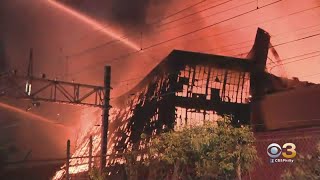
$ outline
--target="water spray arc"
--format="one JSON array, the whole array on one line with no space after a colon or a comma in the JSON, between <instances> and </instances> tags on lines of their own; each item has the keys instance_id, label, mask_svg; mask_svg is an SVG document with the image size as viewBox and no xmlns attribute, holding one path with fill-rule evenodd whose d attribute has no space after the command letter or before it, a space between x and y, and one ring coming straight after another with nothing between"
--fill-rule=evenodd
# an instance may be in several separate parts
<instances>
[{"instance_id":1,"label":"water spray arc","mask_svg":"<svg viewBox=\"0 0 320 180\"><path fill-rule=\"evenodd\" d=\"M48 3L54 7L58 9L67 13L91 26L95 29L97 29L106 35L113 38L117 39L125 44L129 47L137 51L141 49L138 45L122 37L113 30L105 27L101 24L93 19L70 8L69 8L64 5L60 3L55 0L47 0Z\"/></svg>"},{"instance_id":2,"label":"water spray arc","mask_svg":"<svg viewBox=\"0 0 320 180\"><path fill-rule=\"evenodd\" d=\"M34 114L31 113L23 110L19 108L13 106L0 102L0 108L3 108L9 111L15 112L30 118L31 119L33 119L41 121L45 123L50 123L56 126L64 128L68 128L60 124L56 124L50 120L44 117Z\"/></svg>"}]
</instances>

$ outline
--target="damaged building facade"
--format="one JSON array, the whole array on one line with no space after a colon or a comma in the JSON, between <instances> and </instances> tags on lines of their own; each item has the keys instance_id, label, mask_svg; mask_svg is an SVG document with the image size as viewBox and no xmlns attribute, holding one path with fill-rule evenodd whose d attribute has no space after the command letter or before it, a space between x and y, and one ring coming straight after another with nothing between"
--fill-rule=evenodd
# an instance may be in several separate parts
<instances>
[{"instance_id":1,"label":"damaged building facade","mask_svg":"<svg viewBox=\"0 0 320 180\"><path fill-rule=\"evenodd\" d=\"M110 112L110 116L108 142L108 154L119 155L136 144L141 140L141 134L154 135L158 134L169 129L178 129L184 126L188 126L200 124L206 121L215 121L221 116L227 114L232 116L232 121L235 125L244 124L250 124L257 130L266 130L267 128L264 119L260 102L266 95L275 93L287 88L285 84L276 84L278 78L265 72L270 40L269 34L262 29L258 29L254 45L247 58L240 58L230 57L175 50L173 51L156 67L134 88L112 102L113 107ZM92 166L99 164L99 158L94 158L90 161L88 157L91 148L92 156L99 156L100 138L100 127L95 127L84 133L82 140L72 157L69 170L71 174L80 174L89 170ZM55 174L54 179L60 179L64 177L65 173L65 166ZM121 159L109 156L107 158L109 165L120 163ZM90 142L89 136L93 136L93 143ZM76 158L85 156L87 158Z\"/></svg>"}]
</instances>

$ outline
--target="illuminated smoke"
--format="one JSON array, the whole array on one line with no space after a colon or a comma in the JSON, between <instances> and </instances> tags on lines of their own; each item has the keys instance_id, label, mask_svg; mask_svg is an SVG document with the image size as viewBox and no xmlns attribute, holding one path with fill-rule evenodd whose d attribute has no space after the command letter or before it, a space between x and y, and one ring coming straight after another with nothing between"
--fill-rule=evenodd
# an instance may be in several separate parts
<instances>
[{"instance_id":1,"label":"illuminated smoke","mask_svg":"<svg viewBox=\"0 0 320 180\"><path fill-rule=\"evenodd\" d=\"M164 12L165 12L166 6L170 5L171 0L134 0L136 1L128 0L110 0L110 4L112 8L111 18L112 18L114 22L120 22L123 26L130 25L136 27L138 26L143 27L147 24L148 24L148 19L150 19L150 16L158 17L162 17ZM152 12L149 11L152 10Z\"/></svg>"},{"instance_id":2,"label":"illuminated smoke","mask_svg":"<svg viewBox=\"0 0 320 180\"><path fill-rule=\"evenodd\" d=\"M119 40L128 46L134 49L135 50L140 50L140 47L134 43L128 40L123 38L115 32L115 31L105 27L101 24L94 20L72 9L67 7L60 3L54 0L47 0L50 4L56 8L65 12L86 23L91 26L95 29L100 31L105 34L109 36Z\"/></svg>"},{"instance_id":3,"label":"illuminated smoke","mask_svg":"<svg viewBox=\"0 0 320 180\"><path fill-rule=\"evenodd\" d=\"M105 19L109 23L110 21L114 25L118 25L125 31L133 33L132 32L133 29L138 30L146 30L151 27L146 25L153 19L157 19L164 16L167 8L171 6L171 0L109 0L103 0L105 1L97 0L84 0L80 1L76 0L59 0L59 1L69 5L81 11L92 15L96 18L104 20Z\"/></svg>"}]
</instances>

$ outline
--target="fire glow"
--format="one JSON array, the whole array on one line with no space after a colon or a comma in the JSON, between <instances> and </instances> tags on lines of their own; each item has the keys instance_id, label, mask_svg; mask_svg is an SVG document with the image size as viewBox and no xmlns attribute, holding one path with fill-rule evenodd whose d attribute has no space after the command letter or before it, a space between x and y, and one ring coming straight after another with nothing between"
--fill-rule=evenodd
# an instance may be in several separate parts
<instances>
[{"instance_id":1,"label":"fire glow","mask_svg":"<svg viewBox=\"0 0 320 180\"><path fill-rule=\"evenodd\" d=\"M138 93L132 96L128 99L126 108L118 108L114 107L110 109L110 127L114 127L109 129L108 148L108 155L115 154L123 152L115 150L121 141L124 141L125 149L131 149L133 144L129 141L132 134L132 129L130 129L130 123L131 119L134 115L134 110L139 104L143 104L155 98L161 98L161 94L155 94L148 98L140 98L146 96L148 93L149 86L147 86ZM89 111L87 112L83 112L83 116L80 117L83 121L88 123L88 119L94 123L91 126L91 128L86 126L85 130L81 132L75 153L72 156L70 161L69 174L77 174L84 173L89 171L89 136L93 136L92 147L92 156L97 158L93 158L90 167L95 166L99 160L100 148L101 140L100 127L92 126L100 122L99 111L96 117L90 115ZM178 130L183 126L190 126L200 124L206 117L213 120L218 118L216 114L212 111L192 112L182 108L176 110L177 120L177 125L174 129ZM154 79L157 84L155 92L161 93L162 85L163 83L167 82L168 76ZM66 164L54 175L53 180L58 180L63 179L66 173ZM107 164L117 163L122 164L126 161L120 157L115 157L107 156ZM150 122L153 123L160 118L157 113L151 117ZM184 87L182 94L176 94L178 95L187 94L188 89ZM196 84L206 89L206 82L201 84ZM154 137L157 133L157 129L153 129L152 134ZM193 91L198 93L199 87L194 87ZM205 74L203 71L197 71L197 77L199 77L201 72ZM140 144L139 149L143 149L146 147L142 144ZM210 79L214 79L214 74L212 74ZM138 156L139 161L143 156ZM202 78L207 80L207 76ZM205 112L207 115L203 116ZM190 121L192 117L193 121ZM165 129L165 126L161 127ZM192 73L190 76L193 77Z\"/></svg>"},{"instance_id":2,"label":"fire glow","mask_svg":"<svg viewBox=\"0 0 320 180\"><path fill-rule=\"evenodd\" d=\"M99 127L92 125L97 123L101 120L99 115L95 116L91 113L90 114L90 110L86 111L85 109L82 114L81 118L84 122L88 122L88 118L89 119L94 123L88 126L91 126L89 127L86 126L82 128L81 132L79 132L79 138L76 144L76 149L72 156L70 160L70 163L69 174L76 174L84 172L87 172L89 169L89 138L90 134L93 138L92 147L92 155L94 156L98 156L100 151L101 136L100 131L100 127ZM66 165L63 165L60 170L56 172L55 177L54 175L53 180L58 180L63 178L63 177L66 173L66 168L65 170ZM92 162L91 166L96 164L98 159L93 158L93 162ZM102 112L98 111L97 110L96 114L100 114ZM77 157L85 157L83 158L75 158ZM111 152L108 149L109 153ZM112 114L112 109L111 112Z\"/></svg>"},{"instance_id":3,"label":"fire glow","mask_svg":"<svg viewBox=\"0 0 320 180\"><path fill-rule=\"evenodd\" d=\"M134 43L122 37L115 32L113 31L115 30L108 29L96 21L87 16L84 15L72 9L67 7L60 3L54 0L47 0L47 2L56 8L69 14L82 21L105 34L122 42L133 49L139 51L140 49L140 47Z\"/></svg>"}]
</instances>

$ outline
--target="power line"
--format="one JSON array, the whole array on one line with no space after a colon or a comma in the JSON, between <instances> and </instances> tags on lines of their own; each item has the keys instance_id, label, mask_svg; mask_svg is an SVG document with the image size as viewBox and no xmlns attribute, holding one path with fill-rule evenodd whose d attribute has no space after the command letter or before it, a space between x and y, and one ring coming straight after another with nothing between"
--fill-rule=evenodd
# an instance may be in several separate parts
<instances>
[{"instance_id":1,"label":"power line","mask_svg":"<svg viewBox=\"0 0 320 180\"><path fill-rule=\"evenodd\" d=\"M106 46L117 42L121 42L121 40L125 40L134 35L136 35L136 32L132 33L126 35L122 35L120 38L120 39L111 40L98 45L94 47L88 48L84 50L77 53L72 54L67 56L68 58L81 55L95 50ZM217 7L223 4L222 2L220 5L216 5L215 7ZM155 25L156 23L152 24L148 24L151 25ZM141 49L144 49L142 46ZM231 1L233 0L230 0L227 2ZM158 31L154 32L155 33Z\"/></svg>"},{"instance_id":2,"label":"power line","mask_svg":"<svg viewBox=\"0 0 320 180\"><path fill-rule=\"evenodd\" d=\"M267 59L268 59L274 64L276 64L276 62L268 56Z\"/></svg>"},{"instance_id":3,"label":"power line","mask_svg":"<svg viewBox=\"0 0 320 180\"><path fill-rule=\"evenodd\" d=\"M295 42L306 39L318 36L320 35L320 33L316 33L318 34L315 34L301 38L296 39L291 41L286 42L277 44L272 47L274 47L281 46L286 44Z\"/></svg>"},{"instance_id":4,"label":"power line","mask_svg":"<svg viewBox=\"0 0 320 180\"><path fill-rule=\"evenodd\" d=\"M179 18L165 23L158 25L159 26L164 26L180 20L184 19L197 14L211 9L225 4L234 0L228 0L219 4L214 5L209 7L196 12L190 14Z\"/></svg>"},{"instance_id":5,"label":"power line","mask_svg":"<svg viewBox=\"0 0 320 180\"><path fill-rule=\"evenodd\" d=\"M114 58L109 61L106 62L111 63L131 56L152 48L158 46L172 41L189 35L211 27L230 20L237 18L255 11L257 11L257 9L253 9L246 12L221 21L216 23L211 24L202 28L189 32L176 37L172 38L168 40L163 41L159 43L151 45L141 50L134 51ZM259 8L258 10L263 9L261 8L267 7L276 3L270 3ZM97 62L95 65L102 63L107 63L105 62L99 61L101 62ZM81 70L81 71L73 73L71 74L77 74L84 71ZM283 1L281 0L277 1L275 2L278 2ZM91 66L87 66L86 68L90 67Z\"/></svg>"},{"instance_id":6,"label":"power line","mask_svg":"<svg viewBox=\"0 0 320 180\"><path fill-rule=\"evenodd\" d=\"M226 19L212 24L206 26L192 31L175 37L158 43L151 45L145 48L142 49L145 50L162 44L178 39L182 37L189 36L187 35L193 34L195 33L211 27L222 23L225 22L232 20L237 18L251 13L255 11L257 11L257 9L253 9L248 11L232 17ZM271 3L266 5L260 7L260 9L271 5L275 3ZM279 0L275 2L279 2L283 0Z\"/></svg>"},{"instance_id":7,"label":"power line","mask_svg":"<svg viewBox=\"0 0 320 180\"><path fill-rule=\"evenodd\" d=\"M289 15L288 16L300 13L306 11L316 8L320 7L318 5L317 7L313 7L308 9L296 12ZM275 3L280 2L278 1L271 3L261 7L262 8L266 6L268 6ZM109 42L108 42L104 44L101 44L103 45L96 47L99 48L109 44ZM143 48L145 49L149 48L148 46L147 48ZM274 19L279 19L277 18L276 18ZM179 38L178 36L177 38ZM96 49L95 47L94 49Z\"/></svg>"},{"instance_id":8,"label":"power line","mask_svg":"<svg viewBox=\"0 0 320 180\"><path fill-rule=\"evenodd\" d=\"M273 47L281 46L287 44L303 40L317 36L319 36L320 34L319 32L318 34L316 34L300 38L285 42L277 44L271 47L269 47L269 49ZM234 50L241 49L248 47L251 47L251 45L246 45L246 46L234 48L227 51L223 51L226 52ZM251 40L247 40L249 41L245 41L238 43L230 45L231 46L233 46L241 43L248 42ZM208 50L212 50L214 49L210 49ZM227 47L229 46L224 46ZM285 60L284 58L283 60Z\"/></svg>"},{"instance_id":9,"label":"power line","mask_svg":"<svg viewBox=\"0 0 320 180\"><path fill-rule=\"evenodd\" d=\"M145 25L148 26L152 26L162 22L162 21L174 16L187 10L188 10L205 2L207 2L207 0L204 0L200 1L187 7L176 12L162 18L154 22L147 24ZM93 32L99 32L103 30L103 29L111 26L112 25L108 24L104 26L103 26L100 28L94 30ZM122 35L121 39L122 38L127 38L136 33L138 33L138 31L136 31L132 33L131 33L128 35ZM93 33L90 30L90 33L87 33L81 36L78 40L80 40L89 35ZM141 34L142 32L139 31Z\"/></svg>"},{"instance_id":10,"label":"power line","mask_svg":"<svg viewBox=\"0 0 320 180\"><path fill-rule=\"evenodd\" d=\"M261 23L256 23L254 24L253 24L236 29L229 31L224 32L217 34L215 34L211 36L207 36L202 38L193 39L186 41L188 42L192 40L199 40L205 38L209 38L215 36L221 35L224 34L238 30L249 27L255 25L259 24ZM307 11L315 9L320 7L320 6L317 6L310 8L295 12L288 15L275 18L269 20L264 22L264 23L269 22L271 22L277 19L294 15ZM121 40L113 40L99 45L95 47L93 47L93 49L97 49L98 48L103 47L110 44L114 42L118 42ZM261 7L259 8L263 8L279 2L283 0L281 0L268 4ZM127 36L123 36L123 38L127 38ZM148 47L146 48L142 48L145 49L150 48ZM86 52L88 51L86 50L85 50ZM259 9L254 9L257 10ZM220 21L219 23L221 23Z\"/></svg>"},{"instance_id":11,"label":"power line","mask_svg":"<svg viewBox=\"0 0 320 180\"><path fill-rule=\"evenodd\" d=\"M271 47L270 48L283 45L290 43L299 41L310 38L320 35L320 33L316 34L308 36L301 38L300 38L293 40L278 44L275 45ZM247 40L245 41L244 41L237 43L226 46L221 47L217 48L209 49L204 51L210 51L223 48L226 47L228 47L236 45L245 43L252 42L252 40ZM248 45L244 46L231 49L227 51L222 51L224 52L228 52L234 50L241 49L249 47L251 47L251 45ZM283 59L281 60L285 60L287 59Z\"/></svg>"},{"instance_id":12,"label":"power line","mask_svg":"<svg viewBox=\"0 0 320 180\"><path fill-rule=\"evenodd\" d=\"M302 54L295 56L290 57L282 59L281 60L282 62L285 61L292 59L296 59L295 58L304 56L317 53L320 53L320 51L312 51L314 52L310 52L308 53Z\"/></svg>"},{"instance_id":13,"label":"power line","mask_svg":"<svg viewBox=\"0 0 320 180\"><path fill-rule=\"evenodd\" d=\"M237 45L246 43L254 41L252 40L245 40L247 41L243 41L233 44L231 44L217 48L212 48L204 50L202 51L209 52L220 49L228 47ZM230 51L244 48L249 47L251 47L251 45L246 45L246 46L234 48L232 49L227 50L229 51L224 51L222 52L226 52ZM222 51L217 51L220 52Z\"/></svg>"},{"instance_id":14,"label":"power line","mask_svg":"<svg viewBox=\"0 0 320 180\"><path fill-rule=\"evenodd\" d=\"M290 31L292 30L283 32L273 35L271 35L272 38L283 34L287 34L286 35L294 32L298 32L303 30L312 28L320 26L320 24L317 24L313 25L297 29L298 30ZM316 29L318 30L308 32L300 33L303 34L314 32L319 31L320 29Z\"/></svg>"},{"instance_id":15,"label":"power line","mask_svg":"<svg viewBox=\"0 0 320 180\"><path fill-rule=\"evenodd\" d=\"M317 6L306 9L289 14L285 16L282 16L270 19L265 21L252 24L238 28L223 32L207 36L201 38L191 39L186 42L197 40L201 40L206 38L207 39L213 37L214 37L222 35L239 30L254 26L256 25L269 23L274 21L280 19L291 16L306 12L307 11L313 10L319 8L320 6L320 5L318 6Z\"/></svg>"},{"instance_id":16,"label":"power line","mask_svg":"<svg viewBox=\"0 0 320 180\"><path fill-rule=\"evenodd\" d=\"M295 56L287 58L281 59L282 62L285 61L299 57L308 55L312 54L319 53L320 51L312 51L314 52L307 53L300 55ZM301 40L305 40L303 39L314 37L314 35L310 35L312 36L309 36L293 40L294 41L293 42ZM247 41L242 41L244 42L241 42L234 44L226 46L221 47L221 48L226 47L235 46L233 45L243 44L245 42L249 42ZM319 56L320 55L315 55L317 56L314 56L306 58L300 59L293 61L294 62L300 61L305 59L309 59L310 58ZM223 52L233 51L231 50L241 49L247 47L250 47L248 46L244 46L246 47L241 47L236 48L228 50L229 51L225 51ZM276 64L276 65L272 67L271 67L270 71L276 66L282 65L284 64L288 64L286 63L278 64L277 65L274 61L273 63L275 64ZM281 45L287 44L292 42L292 41L287 41L289 42L281 43ZM144 77L145 76L141 76L139 77L132 79L134 80L139 79ZM126 82L131 80L130 78L129 80L119 81L120 82ZM269 56L268 59L272 60ZM236 55L240 55L242 54L238 54ZM289 63L293 63L291 62L287 62ZM216 49L221 49L219 48L218 48ZM272 64L270 63L269 63L267 64ZM251 41L253 40L248 40ZM250 46L251 47L251 44Z\"/></svg>"},{"instance_id":17,"label":"power line","mask_svg":"<svg viewBox=\"0 0 320 180\"><path fill-rule=\"evenodd\" d=\"M206 2L207 2L207 0L204 0L200 1L185 8L169 15L164 17L161 19L157 21L154 21L156 22L150 24L150 25L155 24L161 23L161 21L162 21L169 18L181 13L194 7L198 6L198 5L203 3Z\"/></svg>"},{"instance_id":18,"label":"power line","mask_svg":"<svg viewBox=\"0 0 320 180\"><path fill-rule=\"evenodd\" d=\"M283 61L294 58L310 54L312 54L320 51L316 51L314 52L313 52L301 55L288 58L282 59L282 61ZM230 45L224 46L216 49L220 49L220 48L232 46L245 43L246 42L253 41L251 40L247 41L245 41ZM249 46L245 46L245 47L236 48L228 50L229 51L223 51L226 52L238 49L242 49L246 47L250 47ZM126 80L124 81L117 81L121 83L122 82L126 82L131 80ZM307 37L302 38L298 39L299 40L305 39ZM278 34L274 36L273 37L280 35ZM138 77L140 78L136 78L139 79L143 77ZM300 28L303 29L307 29L305 28ZM279 34L283 34L285 33L281 33ZM314 37L312 36L314 35L310 36L310 37ZM242 54L238 54L236 55L240 55ZM310 26L313 27L315 26ZM293 40L296 41L298 40ZM210 48L209 50L211 50Z\"/></svg>"},{"instance_id":19,"label":"power line","mask_svg":"<svg viewBox=\"0 0 320 180\"><path fill-rule=\"evenodd\" d=\"M114 82L121 83L126 82L135 81L140 79L146 76L139 76L137 77L125 80L120 81L116 81Z\"/></svg>"},{"instance_id":20,"label":"power line","mask_svg":"<svg viewBox=\"0 0 320 180\"><path fill-rule=\"evenodd\" d=\"M166 28L162 29L158 30L160 31L154 31L157 32L161 32L165 31L170 30L181 27L181 26L195 23L195 22L197 23L201 21L205 20L205 18L208 18L216 15L221 14L234 9L238 8L242 6L245 6L254 2L255 1L250 1L250 2L242 4L243 5L236 6L222 11L214 13L215 14L212 14L205 16L198 20L197 18L197 20L193 20L188 22L179 24L176 26Z\"/></svg>"},{"instance_id":21,"label":"power line","mask_svg":"<svg viewBox=\"0 0 320 180\"><path fill-rule=\"evenodd\" d=\"M211 36L206 36L202 38L193 39L189 40L187 40L187 42L195 40L198 40L211 37L216 36L217 36L231 32L245 28L255 25L259 24L261 23L256 23L254 24L250 24L252 25L242 27L237 29L232 29L234 30L224 32L217 34L215 34ZM294 15L307 11L317 8L319 8L320 6L315 6L317 7L314 7L300 11L292 13L288 15L275 18L274 18L270 20L267 21L271 22L275 20L278 19L285 17L291 16ZM267 5L264 5L267 6L275 3L275 2ZM264 6L260 7L263 8ZM265 20L264 24L266 22Z\"/></svg>"},{"instance_id":22,"label":"power line","mask_svg":"<svg viewBox=\"0 0 320 180\"><path fill-rule=\"evenodd\" d=\"M212 48L204 50L202 50L206 52L207 51L211 52L209 51L211 51L220 49L228 47L237 45L242 44L248 43L254 41L252 40L244 40L246 41L242 41L237 43L231 44L224 46L216 48ZM320 24L316 24L318 25L312 26L301 28L295 31L288 31L276 34L270 37L275 38L275 37L278 38L283 38L278 36L280 35L285 34L286 34L290 32L297 32L305 29L312 28L318 26L320 26ZM240 49L245 48L250 46L245 46L243 47L237 48L235 49ZM302 33L302 34L306 34L307 33ZM318 29L317 31L319 31ZM306 32L308 33L310 32ZM234 48L233 50L235 50Z\"/></svg>"},{"instance_id":23,"label":"power line","mask_svg":"<svg viewBox=\"0 0 320 180\"><path fill-rule=\"evenodd\" d=\"M297 14L307 11L317 8L319 8L320 6L315 6L317 7L314 7L300 11L292 13L288 15L279 17L269 20L269 22L271 22L277 19L279 19L285 17L291 16ZM212 36L208 36L204 37L205 38L211 37L224 34L227 33L237 30L238 30L255 25L259 24L261 23L254 23L256 24L252 24L248 26L247 26L237 29L232 30L230 31L224 32L220 34L216 34ZM211 14L214 15L225 12L232 9L245 5L252 3L254 1L252 1L232 8L231 8L221 12L215 13L217 14ZM159 31L154 31L157 32L161 32L165 30L173 29L178 27L180 26L175 26L173 27L164 29ZM272 3L265 5L266 6L268 6L275 3L280 2L278 1ZM210 15L203 18L200 19L203 19L210 16ZM263 6L261 8L265 7ZM265 20L264 24L266 22ZM198 22L200 21L195 21ZM185 24L180 24L183 25ZM199 38L202 39L203 39L203 38ZM194 40L196 39L191 39ZM188 24L187 22L186 24Z\"/></svg>"},{"instance_id":24,"label":"power line","mask_svg":"<svg viewBox=\"0 0 320 180\"><path fill-rule=\"evenodd\" d=\"M315 57L319 57L320 55L319 53L319 55L315 55L310 57L300 59L288 62L279 64L271 67L270 69L270 73L275 67L284 65L293 63L301 61L308 59L315 58Z\"/></svg>"}]
</instances>

